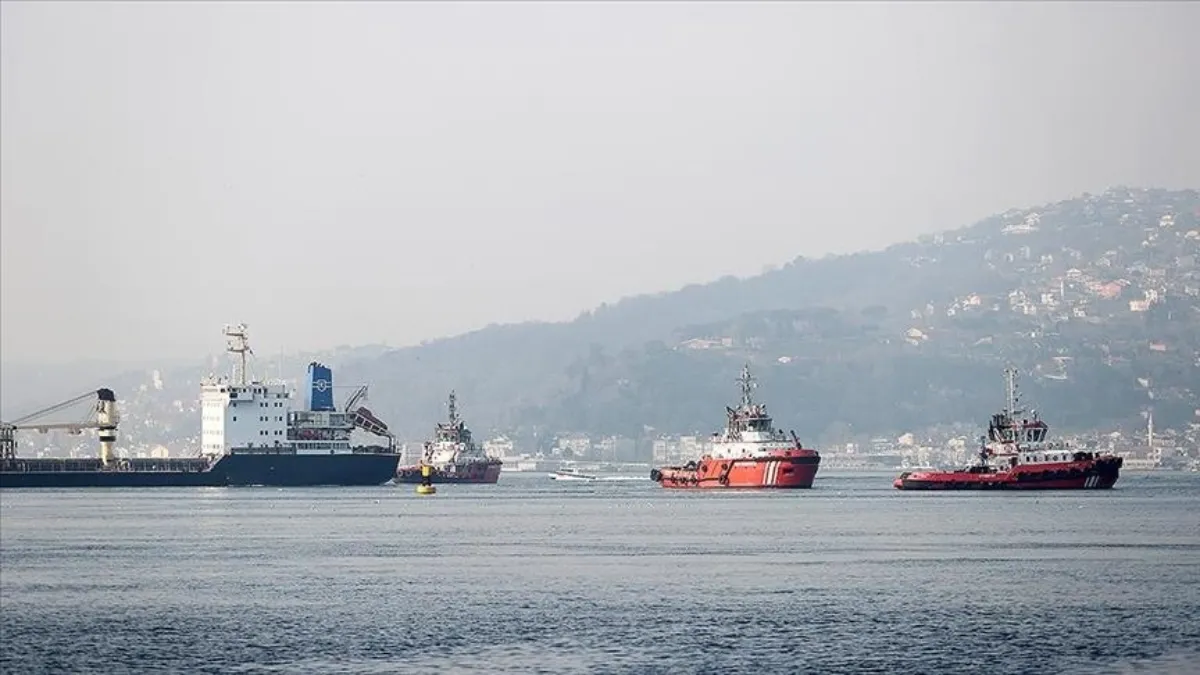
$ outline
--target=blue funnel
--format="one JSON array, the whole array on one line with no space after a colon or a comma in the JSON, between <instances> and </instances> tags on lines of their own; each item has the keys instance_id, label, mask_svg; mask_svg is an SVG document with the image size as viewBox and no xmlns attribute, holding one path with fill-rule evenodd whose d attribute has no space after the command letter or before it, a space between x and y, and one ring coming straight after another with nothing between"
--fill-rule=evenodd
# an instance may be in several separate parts
<instances>
[{"instance_id":1,"label":"blue funnel","mask_svg":"<svg viewBox=\"0 0 1200 675\"><path fill-rule=\"evenodd\" d=\"M306 410L317 411L335 411L333 392L332 370L325 365L315 362L311 362L308 367L308 384L305 403Z\"/></svg>"}]
</instances>

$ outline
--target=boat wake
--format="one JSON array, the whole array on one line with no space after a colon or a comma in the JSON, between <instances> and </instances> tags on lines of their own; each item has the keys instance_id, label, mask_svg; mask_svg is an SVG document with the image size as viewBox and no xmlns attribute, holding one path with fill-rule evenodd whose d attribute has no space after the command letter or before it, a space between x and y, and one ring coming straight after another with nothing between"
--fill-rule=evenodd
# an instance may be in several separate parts
<instances>
[{"instance_id":1,"label":"boat wake","mask_svg":"<svg viewBox=\"0 0 1200 675\"><path fill-rule=\"evenodd\" d=\"M566 482L620 482L645 481L644 477L633 475L603 475L585 474L572 470L565 470L549 474L549 477L554 480Z\"/></svg>"}]
</instances>

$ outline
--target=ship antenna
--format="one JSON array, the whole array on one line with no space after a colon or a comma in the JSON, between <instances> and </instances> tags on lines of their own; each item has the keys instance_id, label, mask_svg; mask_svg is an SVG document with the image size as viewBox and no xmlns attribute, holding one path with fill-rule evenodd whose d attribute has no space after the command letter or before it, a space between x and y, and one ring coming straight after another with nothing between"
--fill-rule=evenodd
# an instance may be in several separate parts
<instances>
[{"instance_id":1,"label":"ship antenna","mask_svg":"<svg viewBox=\"0 0 1200 675\"><path fill-rule=\"evenodd\" d=\"M738 382L741 386L742 396L742 405L749 408L752 404L752 391L756 386L754 379L750 374L749 363L745 363Z\"/></svg>"},{"instance_id":2,"label":"ship antenna","mask_svg":"<svg viewBox=\"0 0 1200 675\"><path fill-rule=\"evenodd\" d=\"M458 420L456 405L456 395L454 390L451 390L448 401L449 413L449 421L451 426L455 425Z\"/></svg>"},{"instance_id":3,"label":"ship antenna","mask_svg":"<svg viewBox=\"0 0 1200 675\"><path fill-rule=\"evenodd\" d=\"M239 361L235 362L233 378L238 387L246 385L247 369L247 354L254 354L248 342L248 328L246 324L240 323L235 325L225 325L224 334L227 338L227 351L240 357Z\"/></svg>"}]
</instances>

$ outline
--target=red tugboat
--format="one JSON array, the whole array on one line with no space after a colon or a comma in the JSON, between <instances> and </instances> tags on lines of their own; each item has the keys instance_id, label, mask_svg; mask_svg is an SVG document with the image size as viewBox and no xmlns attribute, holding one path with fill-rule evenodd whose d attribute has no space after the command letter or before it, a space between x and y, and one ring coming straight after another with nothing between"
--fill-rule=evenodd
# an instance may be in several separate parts
<instances>
[{"instance_id":1,"label":"red tugboat","mask_svg":"<svg viewBox=\"0 0 1200 675\"><path fill-rule=\"evenodd\" d=\"M658 468L651 471L650 478L666 488L811 488L819 466L820 456L815 450L803 448L793 431L790 436L775 428L764 404L755 404L750 396L755 384L746 363L738 380L742 391L741 405L736 409L727 407L727 423L724 431L713 435L711 452L700 459L680 466Z\"/></svg>"},{"instance_id":2,"label":"red tugboat","mask_svg":"<svg viewBox=\"0 0 1200 675\"><path fill-rule=\"evenodd\" d=\"M1005 369L1007 404L1003 412L992 415L987 437L982 437L978 464L953 471L918 471L902 473L893 483L894 488L905 490L1070 489L1110 489L1118 479L1123 460L1120 456L1074 450L1064 442L1047 440L1049 427L1033 410L1027 419L1019 407L1017 391L1017 371Z\"/></svg>"},{"instance_id":3,"label":"red tugboat","mask_svg":"<svg viewBox=\"0 0 1200 675\"><path fill-rule=\"evenodd\" d=\"M502 462L498 459L486 456L480 447L473 441L471 433L457 414L455 393L451 391L449 397L449 422L437 423L434 441L424 443L421 464L400 467L397 472L395 482L401 484L421 483L423 478L421 468L422 464L430 466L430 482L435 483L453 483L492 484L497 483L501 470Z\"/></svg>"}]
</instances>

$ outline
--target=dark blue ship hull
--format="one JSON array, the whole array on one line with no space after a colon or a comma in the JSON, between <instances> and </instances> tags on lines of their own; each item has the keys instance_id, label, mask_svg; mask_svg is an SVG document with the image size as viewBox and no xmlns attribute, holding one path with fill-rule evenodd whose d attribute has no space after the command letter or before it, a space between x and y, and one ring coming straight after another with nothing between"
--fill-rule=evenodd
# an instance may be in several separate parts
<instances>
[{"instance_id":1,"label":"dark blue ship hull","mask_svg":"<svg viewBox=\"0 0 1200 675\"><path fill-rule=\"evenodd\" d=\"M0 488L118 487L123 488L159 487L211 487L244 486L293 487L324 486L379 486L393 479L400 458L397 454L367 451L350 454L306 455L279 453L236 453L224 455L212 463L202 458L174 459L139 459L121 460L109 468L103 468L98 459L13 459L0 462Z\"/></svg>"},{"instance_id":2,"label":"dark blue ship hull","mask_svg":"<svg viewBox=\"0 0 1200 675\"><path fill-rule=\"evenodd\" d=\"M247 454L229 454L220 459L211 471L219 476L222 485L235 486L250 486L255 485L289 487L320 486L368 486L381 485L393 479L400 460L399 454L364 452L360 453L333 455Z\"/></svg>"}]
</instances>

